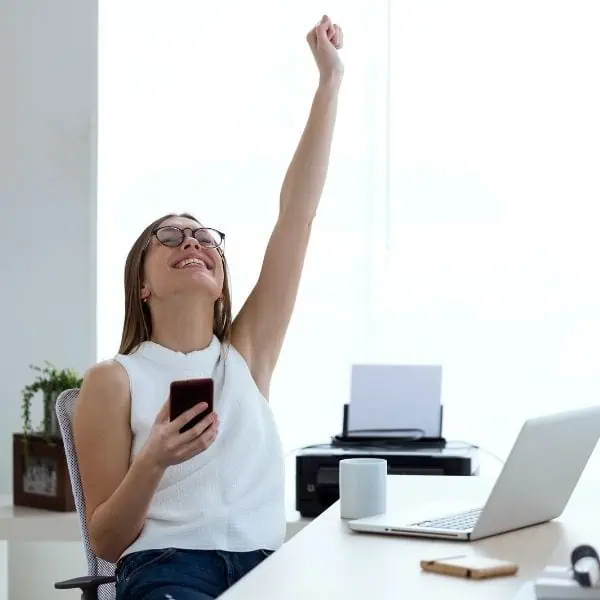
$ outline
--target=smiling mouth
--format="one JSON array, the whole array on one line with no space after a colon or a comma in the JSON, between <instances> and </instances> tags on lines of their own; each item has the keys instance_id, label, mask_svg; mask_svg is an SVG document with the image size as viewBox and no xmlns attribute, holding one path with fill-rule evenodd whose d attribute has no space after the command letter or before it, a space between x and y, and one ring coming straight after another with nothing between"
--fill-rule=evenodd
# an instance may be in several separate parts
<instances>
[{"instance_id":1,"label":"smiling mouth","mask_svg":"<svg viewBox=\"0 0 600 600\"><path fill-rule=\"evenodd\" d=\"M198 268L205 269L211 272L212 268L207 262L202 259L198 258L187 258L178 262L173 266L177 269L192 268Z\"/></svg>"}]
</instances>

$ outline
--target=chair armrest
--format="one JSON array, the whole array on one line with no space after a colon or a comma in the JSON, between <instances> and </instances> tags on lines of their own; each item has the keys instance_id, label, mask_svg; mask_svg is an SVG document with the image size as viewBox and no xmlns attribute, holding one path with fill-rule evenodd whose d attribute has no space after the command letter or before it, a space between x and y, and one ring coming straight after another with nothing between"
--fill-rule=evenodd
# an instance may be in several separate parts
<instances>
[{"instance_id":1,"label":"chair armrest","mask_svg":"<svg viewBox=\"0 0 600 600\"><path fill-rule=\"evenodd\" d=\"M82 600L97 600L97 592L100 585L116 582L116 576L84 576L63 581L57 582L54 585L55 589L65 590L68 589L82 589Z\"/></svg>"}]
</instances>

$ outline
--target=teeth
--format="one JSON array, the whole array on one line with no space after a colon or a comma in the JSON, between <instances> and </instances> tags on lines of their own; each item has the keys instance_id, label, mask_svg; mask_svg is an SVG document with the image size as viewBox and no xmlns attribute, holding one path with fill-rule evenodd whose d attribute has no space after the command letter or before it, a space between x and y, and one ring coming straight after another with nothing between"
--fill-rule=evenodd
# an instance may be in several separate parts
<instances>
[{"instance_id":1,"label":"teeth","mask_svg":"<svg viewBox=\"0 0 600 600\"><path fill-rule=\"evenodd\" d=\"M201 259L197 258L189 258L181 261L176 264L176 268L184 268L189 265L198 265L202 266L207 269L210 270L210 269L206 262Z\"/></svg>"}]
</instances>

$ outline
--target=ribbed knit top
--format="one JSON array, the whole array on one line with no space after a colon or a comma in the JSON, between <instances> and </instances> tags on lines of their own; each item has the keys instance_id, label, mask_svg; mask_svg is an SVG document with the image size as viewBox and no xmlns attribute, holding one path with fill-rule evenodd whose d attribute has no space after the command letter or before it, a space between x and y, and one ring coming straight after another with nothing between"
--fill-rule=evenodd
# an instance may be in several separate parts
<instances>
[{"instance_id":1,"label":"ribbed knit top","mask_svg":"<svg viewBox=\"0 0 600 600\"><path fill-rule=\"evenodd\" d=\"M168 398L171 381L212 376L215 383L214 407L220 418L219 434L213 444L205 451L181 464L168 467L151 502L145 525L139 537L125 552L172 547L190 549L216 549L234 551L249 551L259 549L277 549L284 541L286 526L284 503L284 469L282 448L274 418L268 403L257 387L244 359L233 346L224 347L215 335L207 348L189 353L177 352L150 341L144 343L132 354L115 356L129 374L131 397L131 426L133 437L131 460L135 458L144 445L158 412Z\"/></svg>"}]
</instances>

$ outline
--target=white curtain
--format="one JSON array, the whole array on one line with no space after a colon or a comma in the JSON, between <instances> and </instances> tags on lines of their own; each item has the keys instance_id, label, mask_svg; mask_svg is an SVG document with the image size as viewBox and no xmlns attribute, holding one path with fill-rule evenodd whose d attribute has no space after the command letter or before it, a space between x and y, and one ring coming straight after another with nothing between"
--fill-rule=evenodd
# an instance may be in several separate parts
<instances>
[{"instance_id":1,"label":"white curtain","mask_svg":"<svg viewBox=\"0 0 600 600\"><path fill-rule=\"evenodd\" d=\"M599 403L600 397L600 294L598 225L600 214L600 38L597 33L600 4L591 0L482 2L475 0L391 1L389 69L388 192L378 213L379 248L371 281L373 296L369 359L373 361L443 363L444 370L445 433L448 438L471 440L505 457L524 418L542 413ZM600 476L597 454L587 472Z\"/></svg>"}]
</instances>

